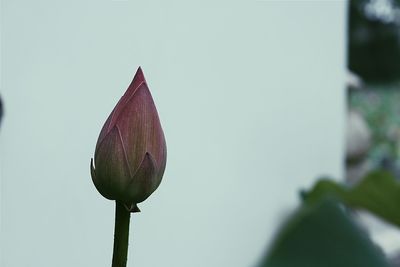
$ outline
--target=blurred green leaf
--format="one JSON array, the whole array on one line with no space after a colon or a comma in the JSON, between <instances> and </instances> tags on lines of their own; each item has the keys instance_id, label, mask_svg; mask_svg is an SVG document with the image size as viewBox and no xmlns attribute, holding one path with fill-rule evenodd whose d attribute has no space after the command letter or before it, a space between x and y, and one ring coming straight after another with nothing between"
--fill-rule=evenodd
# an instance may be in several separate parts
<instances>
[{"instance_id":1,"label":"blurred green leaf","mask_svg":"<svg viewBox=\"0 0 400 267\"><path fill-rule=\"evenodd\" d=\"M314 187L308 192L304 194L304 201L309 204L317 203L322 199L328 196L339 200L351 207L363 209L367 210L380 217L388 222L400 227L400 183L396 181L390 173L382 171L375 171L366 176L359 184L352 188L348 188L333 181L325 179L318 181Z\"/></svg>"},{"instance_id":2,"label":"blurred green leaf","mask_svg":"<svg viewBox=\"0 0 400 267\"><path fill-rule=\"evenodd\" d=\"M332 200L325 200L315 205L304 205L283 227L279 232L268 255L267 254L258 267L388 267L389 265L380 249L375 246L364 232L360 230L347 214L342 207Z\"/></svg>"}]
</instances>

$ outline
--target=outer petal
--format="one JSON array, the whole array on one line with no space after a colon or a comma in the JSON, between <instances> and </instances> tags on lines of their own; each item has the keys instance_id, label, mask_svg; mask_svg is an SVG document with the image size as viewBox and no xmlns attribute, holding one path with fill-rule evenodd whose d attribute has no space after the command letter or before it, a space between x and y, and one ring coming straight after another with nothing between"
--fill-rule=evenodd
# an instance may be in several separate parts
<instances>
[{"instance_id":1,"label":"outer petal","mask_svg":"<svg viewBox=\"0 0 400 267\"><path fill-rule=\"evenodd\" d=\"M127 149L127 156L129 164L134 173L139 167L146 152L149 152L155 162L157 174L165 165L166 157L166 151L164 135L160 123L157 111L153 99L147 86L144 82L136 91L134 95L129 101L122 112L120 114L117 121L117 126L121 129L121 133L124 144Z\"/></svg>"},{"instance_id":2,"label":"outer petal","mask_svg":"<svg viewBox=\"0 0 400 267\"><path fill-rule=\"evenodd\" d=\"M99 186L100 186L99 182L96 175L95 169L93 163L93 157L90 162L90 167L92 180L97 190L100 192L100 190L101 190Z\"/></svg>"},{"instance_id":3,"label":"outer petal","mask_svg":"<svg viewBox=\"0 0 400 267\"><path fill-rule=\"evenodd\" d=\"M96 187L101 194L106 198L114 200L124 200L124 195L126 187L131 179L130 170L126 160L126 157L124 153L124 147L120 138L120 135L117 127L114 127L99 145L97 153L95 155L95 177L92 176Z\"/></svg>"},{"instance_id":4,"label":"outer petal","mask_svg":"<svg viewBox=\"0 0 400 267\"><path fill-rule=\"evenodd\" d=\"M156 169L155 163L152 156L148 153L146 153L144 158L140 166L134 175L132 179L127 188L127 190L131 202L136 204L141 202L148 198L157 188L160 183L161 177L158 177Z\"/></svg>"},{"instance_id":5,"label":"outer petal","mask_svg":"<svg viewBox=\"0 0 400 267\"><path fill-rule=\"evenodd\" d=\"M160 148L160 154L159 159L157 163L158 163L158 174L156 174L160 177L159 181L161 182L161 178L162 178L166 167L167 155L167 149L165 139L163 134L162 136L162 141L163 145Z\"/></svg>"},{"instance_id":6,"label":"outer petal","mask_svg":"<svg viewBox=\"0 0 400 267\"><path fill-rule=\"evenodd\" d=\"M139 86L146 82L142 71L140 67L139 67L131 83L128 88L115 107L107 119L101 130L96 147L95 152L97 152L99 144L101 143L104 138L111 130L115 125L118 117L123 110L126 105L133 96L138 88L139 88Z\"/></svg>"}]
</instances>

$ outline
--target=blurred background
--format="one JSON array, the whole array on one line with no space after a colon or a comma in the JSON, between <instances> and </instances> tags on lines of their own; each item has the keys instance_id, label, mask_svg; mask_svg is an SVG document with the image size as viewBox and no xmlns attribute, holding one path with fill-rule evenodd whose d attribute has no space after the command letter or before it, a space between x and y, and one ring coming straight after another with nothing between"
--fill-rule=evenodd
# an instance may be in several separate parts
<instances>
[{"instance_id":1,"label":"blurred background","mask_svg":"<svg viewBox=\"0 0 400 267\"><path fill-rule=\"evenodd\" d=\"M348 73L347 78L348 104L346 166L346 179L350 185L357 184L365 174L375 169L384 169L392 173L396 178L400 179L400 56L400 1L394 0L361 0L349 2L348 19ZM395 266L400 266L400 237L398 231L368 215L362 214L361 219L371 231L372 236L383 248L388 255L393 258Z\"/></svg>"},{"instance_id":2,"label":"blurred background","mask_svg":"<svg viewBox=\"0 0 400 267\"><path fill-rule=\"evenodd\" d=\"M348 55L348 66L349 70L347 81L349 96L348 100L350 107L350 128L360 132L358 138L349 142L348 165L352 165L362 159L367 159L369 169L383 167L392 171L396 176L400 177L399 153L400 121L400 107L398 103L400 96L398 89L400 85L400 33L399 29L400 23L400 2L389 0L366 0L364 1L350 1L349 6ZM349 179L356 178L356 173L349 172ZM358 122L358 116L364 117Z\"/></svg>"},{"instance_id":3,"label":"blurred background","mask_svg":"<svg viewBox=\"0 0 400 267\"><path fill-rule=\"evenodd\" d=\"M252 266L260 259L284 218L299 205L299 189L310 187L318 176L326 175L351 182L358 180L356 174L380 164L397 171L397 120L387 115L395 111L396 89L399 64L397 2L380 1L270 1L266 0L234 1L183 1L89 0L55 1L1 0L1 94L4 111L0 133L1 246L0 265L6 267L29 266L109 266L111 261L114 220L114 203L101 197L93 185L89 173L89 165L100 129L108 115L129 84L138 66L142 66L158 109L168 145L168 164L161 186L146 202L139 205L142 212L132 216L128 266L191 266L195 267ZM346 138L353 138L346 123L347 113L346 99L355 115L362 144L346 149ZM386 134L393 136L391 144L379 144L380 137ZM387 244L380 231L377 238ZM361 167L350 174L350 168ZM385 114L378 105L385 106ZM390 253L396 250L390 245Z\"/></svg>"}]
</instances>

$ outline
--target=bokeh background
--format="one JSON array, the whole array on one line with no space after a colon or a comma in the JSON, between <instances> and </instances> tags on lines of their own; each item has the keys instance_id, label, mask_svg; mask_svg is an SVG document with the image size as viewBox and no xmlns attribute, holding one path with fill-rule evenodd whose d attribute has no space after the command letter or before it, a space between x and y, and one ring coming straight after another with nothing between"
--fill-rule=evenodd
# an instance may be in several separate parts
<instances>
[{"instance_id":1,"label":"bokeh background","mask_svg":"<svg viewBox=\"0 0 400 267\"><path fill-rule=\"evenodd\" d=\"M349 70L348 81L349 106L353 117L359 116L358 128L354 123L352 127L360 132L358 141L348 142L350 146L358 146L358 155L349 155L350 165L366 159L369 170L382 167L392 172L396 177L400 179L400 111L399 107L400 94L399 90L400 82L400 1L394 0L362 0L349 2L348 61Z\"/></svg>"},{"instance_id":2,"label":"bokeh background","mask_svg":"<svg viewBox=\"0 0 400 267\"><path fill-rule=\"evenodd\" d=\"M400 75L400 0L359 0L349 2L348 17L348 64L349 72L347 76L348 103L346 165L346 180L350 185L357 184L365 174L375 169L383 169L390 172L398 181L400 177ZM370 234L392 260L393 266L400 266L400 235L398 230L370 216L363 214L360 219L369 230Z\"/></svg>"},{"instance_id":3,"label":"bokeh background","mask_svg":"<svg viewBox=\"0 0 400 267\"><path fill-rule=\"evenodd\" d=\"M282 221L299 203L299 190L310 186L318 176L327 175L340 179L345 176L344 160L346 104L345 97L347 26L347 5L345 1L269 1L265 0L235 1L135 1L99 1L1 0L1 92L5 112L0 131L1 171L1 267L27 266L109 266L111 261L114 220L114 203L101 197L93 185L89 173L89 165L101 126L129 84L138 66L142 66L157 106L166 137L169 152L166 172L161 186L146 202L139 205L142 211L132 217L128 266L152 267L157 266L191 267L252 266L259 260Z\"/></svg>"}]
</instances>

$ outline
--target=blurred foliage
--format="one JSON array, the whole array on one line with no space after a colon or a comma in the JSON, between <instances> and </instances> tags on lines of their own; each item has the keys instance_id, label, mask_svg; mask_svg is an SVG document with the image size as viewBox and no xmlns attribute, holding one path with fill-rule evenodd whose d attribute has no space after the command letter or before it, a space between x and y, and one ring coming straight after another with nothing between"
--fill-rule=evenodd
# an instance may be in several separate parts
<instances>
[{"instance_id":1,"label":"blurred foliage","mask_svg":"<svg viewBox=\"0 0 400 267\"><path fill-rule=\"evenodd\" d=\"M355 0L349 2L349 20L348 43L348 66L350 70L358 74L367 81L375 81L384 82L396 80L400 79L400 45L399 16L398 12L400 1L380 1L381 6L376 5L376 12L368 12L368 7L373 7L373 3L380 3L375 0ZM382 10L388 10L383 14ZM387 5L382 7L382 3Z\"/></svg>"},{"instance_id":2,"label":"blurred foliage","mask_svg":"<svg viewBox=\"0 0 400 267\"><path fill-rule=\"evenodd\" d=\"M329 200L325 200L313 205L305 204L299 211L290 218L279 232L277 236L270 252L261 262L258 266L261 267L387 267L389 265L381 250L374 245L369 238L352 220L342 207L335 202Z\"/></svg>"},{"instance_id":3,"label":"blurred foliage","mask_svg":"<svg viewBox=\"0 0 400 267\"><path fill-rule=\"evenodd\" d=\"M385 267L390 266L381 249L372 243L367 233L358 226L353 220L350 212L343 204L349 207L366 210L399 227L400 227L400 183L389 173L385 171L374 171L369 174L358 184L352 188L327 179L322 179L316 183L312 189L302 193L303 199L303 204L283 225L276 237L268 253L257 266L262 267Z\"/></svg>"},{"instance_id":4,"label":"blurred foliage","mask_svg":"<svg viewBox=\"0 0 400 267\"><path fill-rule=\"evenodd\" d=\"M331 180L325 179L319 180L310 191L303 194L305 203L309 204L315 204L328 197L339 200L350 207L367 210L368 211L391 223L400 227L400 184L390 173L383 171L374 171L369 174L358 184L351 188L337 183Z\"/></svg>"},{"instance_id":5,"label":"blurred foliage","mask_svg":"<svg viewBox=\"0 0 400 267\"><path fill-rule=\"evenodd\" d=\"M372 243L367 234L353 221L350 213L342 204L354 208L366 210L399 227L400 227L400 184L389 172L377 171L371 173L352 188L327 179L319 180L311 190L303 193L303 203L296 213L286 221L278 233L270 249L257 267L385 267L390 266L380 249ZM394 167L390 171L400 178L400 97L399 84L392 83L400 80L400 0L349 0L348 63L349 69L363 78L370 86L366 90L350 92L350 106L362 114L370 127L372 136L372 145L368 158L372 168L388 167L388 160ZM387 84L385 86L375 84Z\"/></svg>"},{"instance_id":6,"label":"blurred foliage","mask_svg":"<svg viewBox=\"0 0 400 267\"><path fill-rule=\"evenodd\" d=\"M400 86L395 84L393 85L372 85L364 90L352 91L349 98L351 108L359 112L365 119L371 131L372 143L368 156L369 160L372 165L372 168L380 168L383 160L390 160L400 171L400 92L397 88Z\"/></svg>"}]
</instances>

